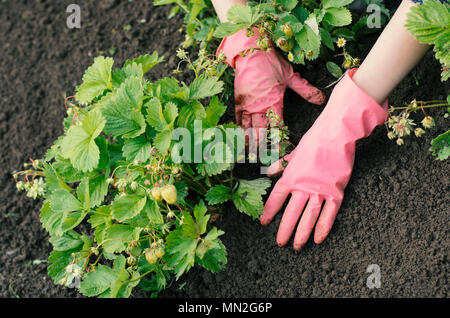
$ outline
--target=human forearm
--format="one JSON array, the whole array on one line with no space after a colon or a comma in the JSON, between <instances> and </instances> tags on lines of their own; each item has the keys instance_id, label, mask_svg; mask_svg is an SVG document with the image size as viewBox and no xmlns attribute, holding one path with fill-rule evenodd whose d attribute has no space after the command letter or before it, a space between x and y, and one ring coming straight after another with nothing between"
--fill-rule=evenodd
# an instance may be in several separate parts
<instances>
[{"instance_id":1,"label":"human forearm","mask_svg":"<svg viewBox=\"0 0 450 318\"><path fill-rule=\"evenodd\" d=\"M248 1L249 0L212 0L213 5L218 16L221 22L226 22L227 20L227 13L230 8L235 5L238 4L246 5Z\"/></svg>"},{"instance_id":2,"label":"human forearm","mask_svg":"<svg viewBox=\"0 0 450 318\"><path fill-rule=\"evenodd\" d=\"M380 104L385 101L391 92L419 61L430 46L422 44L409 34L405 26L407 15L411 7L415 5L411 0L404 0L368 55L354 76L353 80L357 85Z\"/></svg>"}]
</instances>

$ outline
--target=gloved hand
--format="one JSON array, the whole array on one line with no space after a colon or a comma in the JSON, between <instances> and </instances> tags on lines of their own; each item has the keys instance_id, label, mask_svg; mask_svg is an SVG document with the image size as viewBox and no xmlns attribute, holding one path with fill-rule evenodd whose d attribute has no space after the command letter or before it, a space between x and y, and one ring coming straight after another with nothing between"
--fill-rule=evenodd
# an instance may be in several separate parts
<instances>
[{"instance_id":1,"label":"gloved hand","mask_svg":"<svg viewBox=\"0 0 450 318\"><path fill-rule=\"evenodd\" d=\"M222 51L226 57L226 63L236 69L235 82L235 101L236 123L245 129L250 127L261 128L267 127L266 111L271 108L282 119L283 98L286 87L290 87L309 102L320 105L324 103L325 99L325 95L318 89L309 84L308 81L300 77L299 73L294 73L292 67L286 60L279 56L270 42L271 52L256 50L243 58L240 53L245 52L251 48L257 48L257 40L259 35L255 28L255 35L250 37L246 37L246 28L228 37L224 38L217 51L217 57Z\"/></svg>"},{"instance_id":2,"label":"gloved hand","mask_svg":"<svg viewBox=\"0 0 450 318\"><path fill-rule=\"evenodd\" d=\"M343 199L344 190L350 178L354 162L355 144L357 140L369 136L373 129L385 121L387 114L387 101L383 108L355 84L352 78L357 69L353 69L348 72L335 88L325 109L302 139L299 144L287 159L289 162L282 176L276 184L267 201L260 220L263 225L268 225L283 205L288 195L292 194L281 221L277 236L277 242L279 246L285 245L289 240L300 217L294 240L294 249L299 250L306 243L315 225L314 241L318 244L322 243L330 231ZM268 175L274 175L283 171L281 160L269 166Z\"/></svg>"}]
</instances>

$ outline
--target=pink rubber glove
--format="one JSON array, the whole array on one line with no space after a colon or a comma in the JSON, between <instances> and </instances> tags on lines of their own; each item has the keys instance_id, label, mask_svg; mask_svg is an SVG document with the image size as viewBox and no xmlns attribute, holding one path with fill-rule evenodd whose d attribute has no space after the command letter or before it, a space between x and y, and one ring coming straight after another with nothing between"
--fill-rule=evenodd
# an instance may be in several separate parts
<instances>
[{"instance_id":1,"label":"pink rubber glove","mask_svg":"<svg viewBox=\"0 0 450 318\"><path fill-rule=\"evenodd\" d=\"M224 38L217 51L217 56L222 51L226 57L226 63L236 69L235 82L235 102L236 122L245 129L250 127L263 128L267 126L266 111L271 108L282 120L283 99L286 87L290 87L309 102L320 105L324 103L325 99L325 95L318 89L310 85L307 80L301 78L299 74L293 72L293 68L286 60L279 56L274 48L272 43L270 43L270 52L263 51L258 49L251 53L247 52L250 48L257 48L257 39L260 35L255 35L251 37L246 37L246 28L228 37ZM246 51L248 56L243 57L239 54ZM258 34L256 27L255 34Z\"/></svg>"},{"instance_id":2,"label":"pink rubber glove","mask_svg":"<svg viewBox=\"0 0 450 318\"><path fill-rule=\"evenodd\" d=\"M276 184L267 201L260 220L263 225L268 225L281 208L288 195L292 194L281 221L277 236L278 245L283 246L288 242L301 215L294 240L294 249L299 250L307 242L315 225L314 241L318 244L322 243L330 231L344 196L344 190L350 178L354 162L355 144L357 140L369 136L373 129L384 122L387 115L386 110L357 86L352 79L356 69L347 72L345 76L335 88L325 109L302 139L299 144L287 159L289 163L280 179ZM280 160L269 167L269 175L280 173L283 169Z\"/></svg>"}]
</instances>

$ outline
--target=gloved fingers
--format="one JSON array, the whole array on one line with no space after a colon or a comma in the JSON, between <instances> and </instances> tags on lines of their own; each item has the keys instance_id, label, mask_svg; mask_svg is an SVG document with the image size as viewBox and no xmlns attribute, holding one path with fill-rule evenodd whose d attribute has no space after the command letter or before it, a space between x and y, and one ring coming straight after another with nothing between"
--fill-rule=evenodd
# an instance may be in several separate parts
<instances>
[{"instance_id":1,"label":"gloved fingers","mask_svg":"<svg viewBox=\"0 0 450 318\"><path fill-rule=\"evenodd\" d=\"M275 185L268 198L266 202L261 216L260 221L262 225L268 225L272 220L275 215L276 215L283 205L289 193L289 191L287 187L279 181Z\"/></svg>"},{"instance_id":2,"label":"gloved fingers","mask_svg":"<svg viewBox=\"0 0 450 318\"><path fill-rule=\"evenodd\" d=\"M252 127L252 119L251 114L250 114L246 112L241 112L240 117L240 122L237 122L237 124L241 126L244 130Z\"/></svg>"},{"instance_id":3,"label":"gloved fingers","mask_svg":"<svg viewBox=\"0 0 450 318\"><path fill-rule=\"evenodd\" d=\"M309 102L317 105L321 105L325 103L326 98L323 92L319 89L313 86L305 79L300 77L299 73L293 73L293 74L288 81L288 86L296 92L302 97Z\"/></svg>"},{"instance_id":4,"label":"gloved fingers","mask_svg":"<svg viewBox=\"0 0 450 318\"><path fill-rule=\"evenodd\" d=\"M267 169L267 175L270 177L274 177L278 175L284 171L286 164L286 163L283 164L283 162L287 162L287 164L290 160L293 154L294 153L290 153L279 160L270 165Z\"/></svg>"},{"instance_id":5,"label":"gloved fingers","mask_svg":"<svg viewBox=\"0 0 450 318\"><path fill-rule=\"evenodd\" d=\"M325 239L331 230L335 220L337 214L341 206L342 200L332 199L327 199L318 221L315 228L314 238L315 244L321 244Z\"/></svg>"},{"instance_id":6,"label":"gloved fingers","mask_svg":"<svg viewBox=\"0 0 450 318\"><path fill-rule=\"evenodd\" d=\"M307 195L301 192L294 192L286 208L279 226L277 237L277 243L280 247L286 245L293 232L302 213L305 205L308 199Z\"/></svg>"},{"instance_id":7,"label":"gloved fingers","mask_svg":"<svg viewBox=\"0 0 450 318\"><path fill-rule=\"evenodd\" d=\"M236 124L239 126L242 126L242 111L240 111L236 110L235 113Z\"/></svg>"},{"instance_id":8,"label":"gloved fingers","mask_svg":"<svg viewBox=\"0 0 450 318\"><path fill-rule=\"evenodd\" d=\"M251 115L252 123L252 127L259 128L267 128L267 117L265 113L254 113Z\"/></svg>"},{"instance_id":9,"label":"gloved fingers","mask_svg":"<svg viewBox=\"0 0 450 318\"><path fill-rule=\"evenodd\" d=\"M299 250L305 245L309 238L311 234L320 212L322 205L323 200L316 195L311 196L303 214L298 225L296 233L294 240L294 249Z\"/></svg>"}]
</instances>

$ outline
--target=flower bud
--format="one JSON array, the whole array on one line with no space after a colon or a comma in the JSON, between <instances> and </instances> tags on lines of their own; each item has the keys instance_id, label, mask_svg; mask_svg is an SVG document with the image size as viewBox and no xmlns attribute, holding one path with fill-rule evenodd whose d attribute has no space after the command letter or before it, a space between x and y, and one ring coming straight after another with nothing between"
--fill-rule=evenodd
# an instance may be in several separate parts
<instances>
[{"instance_id":1,"label":"flower bud","mask_svg":"<svg viewBox=\"0 0 450 318\"><path fill-rule=\"evenodd\" d=\"M416 128L415 131L414 130L416 136L419 137L420 137L425 134L425 131L421 128Z\"/></svg>"},{"instance_id":2,"label":"flower bud","mask_svg":"<svg viewBox=\"0 0 450 318\"><path fill-rule=\"evenodd\" d=\"M294 36L293 35L293 30L290 24L284 24L281 29L284 34L290 37Z\"/></svg>"},{"instance_id":3,"label":"flower bud","mask_svg":"<svg viewBox=\"0 0 450 318\"><path fill-rule=\"evenodd\" d=\"M161 190L159 187L155 187L151 190L151 194L154 200L158 202L161 202L162 201Z\"/></svg>"},{"instance_id":4,"label":"flower bud","mask_svg":"<svg viewBox=\"0 0 450 318\"><path fill-rule=\"evenodd\" d=\"M430 116L426 116L422 121L422 123L423 127L428 129L434 127L435 125L435 123L434 119Z\"/></svg>"}]
</instances>

